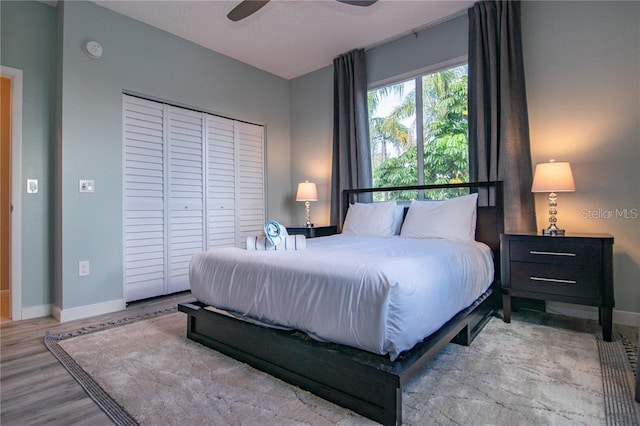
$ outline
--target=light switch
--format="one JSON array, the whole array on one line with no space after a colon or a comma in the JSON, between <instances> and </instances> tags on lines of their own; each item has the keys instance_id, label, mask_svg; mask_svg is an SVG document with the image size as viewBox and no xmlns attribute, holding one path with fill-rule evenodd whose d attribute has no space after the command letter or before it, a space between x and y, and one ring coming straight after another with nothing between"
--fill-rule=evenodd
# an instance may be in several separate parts
<instances>
[{"instance_id":1,"label":"light switch","mask_svg":"<svg viewBox=\"0 0 640 426\"><path fill-rule=\"evenodd\" d=\"M32 194L38 193L38 180L36 179L27 179L27 193Z\"/></svg>"},{"instance_id":2,"label":"light switch","mask_svg":"<svg viewBox=\"0 0 640 426\"><path fill-rule=\"evenodd\" d=\"M79 179L79 192L84 193L93 193L94 191L94 180L85 180L81 179L80 181Z\"/></svg>"}]
</instances>

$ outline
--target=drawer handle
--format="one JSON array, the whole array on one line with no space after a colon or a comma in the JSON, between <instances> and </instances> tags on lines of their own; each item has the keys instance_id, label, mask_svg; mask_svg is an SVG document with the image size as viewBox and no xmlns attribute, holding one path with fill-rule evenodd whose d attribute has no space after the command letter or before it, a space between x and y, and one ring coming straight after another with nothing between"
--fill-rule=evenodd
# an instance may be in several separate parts
<instances>
[{"instance_id":1,"label":"drawer handle","mask_svg":"<svg viewBox=\"0 0 640 426\"><path fill-rule=\"evenodd\" d=\"M578 281L572 280L559 279L551 278L547 278L532 276L529 278L533 281L537 281L550 282L566 284L576 284L577 282Z\"/></svg>"},{"instance_id":2,"label":"drawer handle","mask_svg":"<svg viewBox=\"0 0 640 426\"><path fill-rule=\"evenodd\" d=\"M532 250L531 249L530 254L535 255L544 255L559 256L563 256L574 257L577 255L574 253L559 252L555 252L537 251Z\"/></svg>"}]
</instances>

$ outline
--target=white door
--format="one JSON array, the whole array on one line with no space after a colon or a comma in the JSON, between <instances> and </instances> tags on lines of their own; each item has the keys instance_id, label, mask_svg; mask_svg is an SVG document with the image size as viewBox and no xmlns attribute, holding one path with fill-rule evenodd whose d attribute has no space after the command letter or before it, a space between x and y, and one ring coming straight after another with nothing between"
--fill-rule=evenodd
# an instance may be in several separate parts
<instances>
[{"instance_id":1,"label":"white door","mask_svg":"<svg viewBox=\"0 0 640 426\"><path fill-rule=\"evenodd\" d=\"M264 160L264 127L259 125L237 122L236 126L237 166L237 189L238 215L237 246L243 247L248 236L263 234L265 219L265 199L264 176L265 165Z\"/></svg>"},{"instance_id":2,"label":"white door","mask_svg":"<svg viewBox=\"0 0 640 426\"><path fill-rule=\"evenodd\" d=\"M203 113L169 106L168 137L169 151L168 155L169 197L168 259L169 273L167 285L167 293L189 290L189 264L193 255L205 250L204 183L204 154Z\"/></svg>"},{"instance_id":3,"label":"white door","mask_svg":"<svg viewBox=\"0 0 640 426\"><path fill-rule=\"evenodd\" d=\"M254 125L130 96L123 94L123 160L124 286L125 300L129 301L182 291L189 289L189 263L194 254L214 247L238 245L243 246L247 236L262 234L265 218L264 173L264 126Z\"/></svg>"},{"instance_id":4,"label":"white door","mask_svg":"<svg viewBox=\"0 0 640 426\"><path fill-rule=\"evenodd\" d=\"M124 251L125 260L124 269L124 295L126 302L164 294L165 284L165 183L164 106L158 103L124 95L123 100L123 151L124 163L123 167Z\"/></svg>"},{"instance_id":5,"label":"white door","mask_svg":"<svg viewBox=\"0 0 640 426\"><path fill-rule=\"evenodd\" d=\"M231 246L236 245L236 225L237 221L236 202L236 167L235 120L210 115L206 116L207 129L207 218L208 224L207 248Z\"/></svg>"}]
</instances>

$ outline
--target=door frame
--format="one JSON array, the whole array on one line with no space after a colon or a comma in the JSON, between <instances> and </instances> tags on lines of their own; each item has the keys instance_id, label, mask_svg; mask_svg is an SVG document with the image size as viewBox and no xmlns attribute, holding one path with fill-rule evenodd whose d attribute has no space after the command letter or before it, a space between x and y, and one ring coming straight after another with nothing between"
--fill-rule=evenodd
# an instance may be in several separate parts
<instances>
[{"instance_id":1,"label":"door frame","mask_svg":"<svg viewBox=\"0 0 640 426\"><path fill-rule=\"evenodd\" d=\"M11 286L11 319L14 321L22 319L22 236L21 230L22 190L22 172L21 168L22 152L22 116L23 86L23 70L0 65L0 75L10 78L12 82L12 107L11 118L12 122L11 137L12 164L11 177L11 201L13 209L11 216Z\"/></svg>"}]
</instances>

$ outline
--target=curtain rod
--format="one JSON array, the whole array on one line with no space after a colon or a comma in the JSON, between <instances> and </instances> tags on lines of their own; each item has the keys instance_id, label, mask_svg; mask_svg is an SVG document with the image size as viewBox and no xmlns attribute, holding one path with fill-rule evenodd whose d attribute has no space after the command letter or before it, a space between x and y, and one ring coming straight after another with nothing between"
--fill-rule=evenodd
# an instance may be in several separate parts
<instances>
[{"instance_id":1,"label":"curtain rod","mask_svg":"<svg viewBox=\"0 0 640 426\"><path fill-rule=\"evenodd\" d=\"M365 52L376 48L389 43L409 37L417 37L418 33L419 33L429 28L436 26L445 22L467 14L467 9L465 9L437 20L424 25L420 27L417 27L407 32L389 38L375 43L371 45L364 47Z\"/></svg>"}]
</instances>

